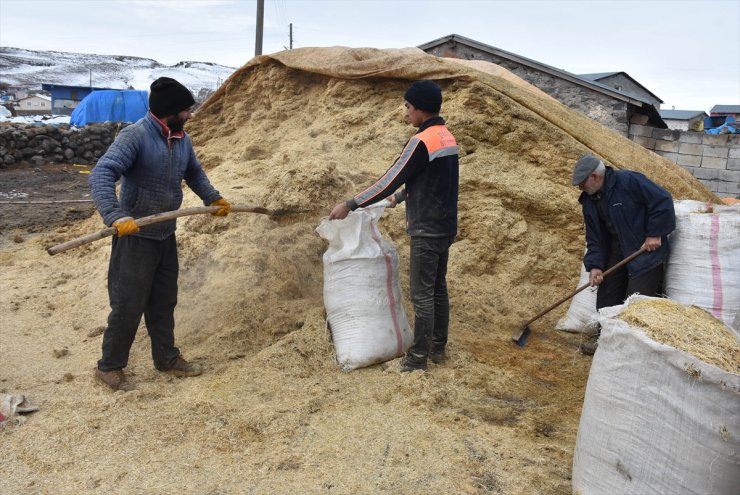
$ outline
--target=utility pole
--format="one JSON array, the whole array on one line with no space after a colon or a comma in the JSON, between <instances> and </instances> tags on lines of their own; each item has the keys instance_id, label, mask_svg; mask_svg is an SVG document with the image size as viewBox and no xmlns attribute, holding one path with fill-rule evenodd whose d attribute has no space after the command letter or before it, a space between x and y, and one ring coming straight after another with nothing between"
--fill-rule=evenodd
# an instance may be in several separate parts
<instances>
[{"instance_id":1,"label":"utility pole","mask_svg":"<svg viewBox=\"0 0 740 495\"><path fill-rule=\"evenodd\" d=\"M291 22L289 25L289 49L293 50L293 26Z\"/></svg>"},{"instance_id":2,"label":"utility pole","mask_svg":"<svg viewBox=\"0 0 740 495\"><path fill-rule=\"evenodd\" d=\"M264 10L264 0L257 0L257 10L256 29L255 52L255 56L262 55L263 26Z\"/></svg>"}]
</instances>

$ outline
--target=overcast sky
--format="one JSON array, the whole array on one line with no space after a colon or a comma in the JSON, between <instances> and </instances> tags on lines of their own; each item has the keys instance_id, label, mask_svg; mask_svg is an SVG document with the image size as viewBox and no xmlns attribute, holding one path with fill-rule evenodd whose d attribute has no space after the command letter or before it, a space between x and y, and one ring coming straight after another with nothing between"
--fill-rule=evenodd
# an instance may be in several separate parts
<instances>
[{"instance_id":1,"label":"overcast sky","mask_svg":"<svg viewBox=\"0 0 740 495\"><path fill-rule=\"evenodd\" d=\"M265 0L263 54L273 53L289 47L289 24L293 24L293 47L334 46L393 48L416 46L450 34L457 34L576 74L624 71L664 101L662 109L708 110L716 104L740 104L740 0L469 0L332 0ZM140 56L171 65L184 60L212 62L239 68L255 54L256 0L0 0L0 46L72 52Z\"/></svg>"}]
</instances>

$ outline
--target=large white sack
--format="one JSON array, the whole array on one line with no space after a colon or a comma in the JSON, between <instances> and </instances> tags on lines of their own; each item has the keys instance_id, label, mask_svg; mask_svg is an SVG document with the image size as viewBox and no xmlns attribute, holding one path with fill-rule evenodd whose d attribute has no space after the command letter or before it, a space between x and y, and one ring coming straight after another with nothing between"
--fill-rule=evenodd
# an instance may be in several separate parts
<instances>
[{"instance_id":1,"label":"large white sack","mask_svg":"<svg viewBox=\"0 0 740 495\"><path fill-rule=\"evenodd\" d=\"M710 205L711 210L703 203L696 201L679 201L674 203L676 211L676 230L670 235L671 251L666 271L666 295L670 298L686 304L692 304L703 308L733 328L736 337L740 338L740 330L737 326L736 317L740 309L740 205Z\"/></svg>"},{"instance_id":2,"label":"large white sack","mask_svg":"<svg viewBox=\"0 0 740 495\"><path fill-rule=\"evenodd\" d=\"M740 375L726 372L676 348L653 341L644 333L613 317L620 313L633 301L645 299L645 296L632 296L625 305L603 308L599 319L602 329L598 349L593 358L584 400L573 461L572 488L574 494L583 495L611 494L630 495L698 494L737 495L740 483Z\"/></svg>"},{"instance_id":3,"label":"large white sack","mask_svg":"<svg viewBox=\"0 0 740 495\"><path fill-rule=\"evenodd\" d=\"M595 333L598 325L598 316L596 305L597 287L589 287L576 294L572 299L568 310L565 316L558 321L555 327L558 330L581 333ZM589 283L589 274L581 262L581 271L577 287L574 290L588 283Z\"/></svg>"},{"instance_id":4,"label":"large white sack","mask_svg":"<svg viewBox=\"0 0 740 495\"><path fill-rule=\"evenodd\" d=\"M377 225L387 202L351 212L344 220L323 220L316 230L319 235L329 241L329 246L323 256L324 270L324 302L338 362L343 371L347 371L385 361L401 356L413 343L413 334L409 326L402 302L399 280L398 256L393 243L382 238Z\"/></svg>"}]
</instances>

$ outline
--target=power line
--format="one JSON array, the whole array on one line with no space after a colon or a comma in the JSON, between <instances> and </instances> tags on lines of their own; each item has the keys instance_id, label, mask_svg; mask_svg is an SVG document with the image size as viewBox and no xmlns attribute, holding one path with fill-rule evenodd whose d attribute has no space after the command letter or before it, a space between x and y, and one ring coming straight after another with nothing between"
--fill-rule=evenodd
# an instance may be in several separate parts
<instances>
[{"instance_id":1,"label":"power line","mask_svg":"<svg viewBox=\"0 0 740 495\"><path fill-rule=\"evenodd\" d=\"M284 2L280 0L276 0L271 2L275 11L276 15L275 16L277 21L276 24L280 26L288 25L289 21L285 13Z\"/></svg>"}]
</instances>

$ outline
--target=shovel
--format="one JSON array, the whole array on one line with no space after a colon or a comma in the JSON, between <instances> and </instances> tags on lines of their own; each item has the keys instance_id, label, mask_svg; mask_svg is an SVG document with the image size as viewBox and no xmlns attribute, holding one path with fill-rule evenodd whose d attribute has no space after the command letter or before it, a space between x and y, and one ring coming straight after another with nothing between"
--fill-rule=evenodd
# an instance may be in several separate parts
<instances>
[{"instance_id":1,"label":"shovel","mask_svg":"<svg viewBox=\"0 0 740 495\"><path fill-rule=\"evenodd\" d=\"M202 206L160 213L149 216L136 219L136 223L139 227L174 219L185 216L200 214L216 213L222 206ZM48 248L47 251L51 256L85 244L110 236L115 235L118 230L114 227L107 228ZM272 217L276 217L305 212L307 210L298 210L270 209L258 206L250 205L231 205L230 212L248 212L268 215Z\"/></svg>"},{"instance_id":2,"label":"shovel","mask_svg":"<svg viewBox=\"0 0 740 495\"><path fill-rule=\"evenodd\" d=\"M590 281L578 288L573 292L558 301L542 311L532 318L525 322L519 331L512 336L512 340L520 347L524 347L531 331L529 325L555 308L590 286ZM624 259L607 270L603 272L602 277L605 277L617 270L647 250L644 246L642 248Z\"/></svg>"}]
</instances>

